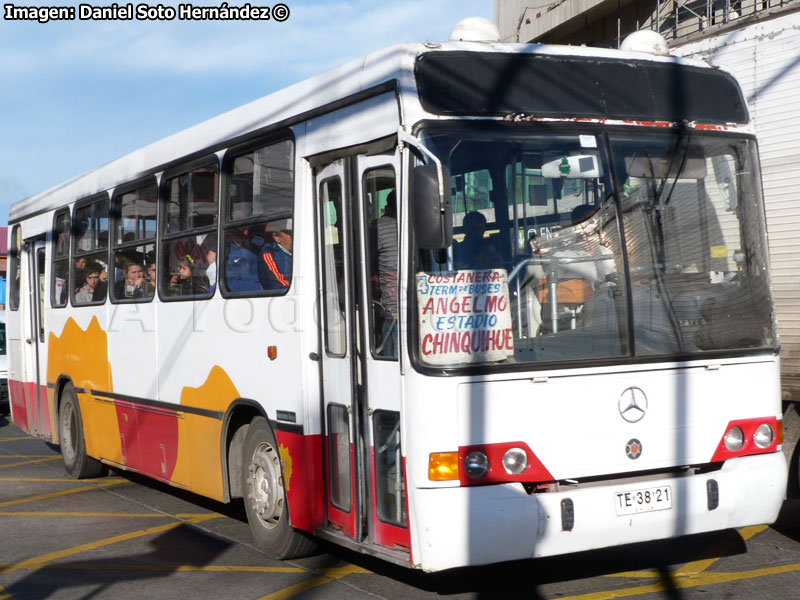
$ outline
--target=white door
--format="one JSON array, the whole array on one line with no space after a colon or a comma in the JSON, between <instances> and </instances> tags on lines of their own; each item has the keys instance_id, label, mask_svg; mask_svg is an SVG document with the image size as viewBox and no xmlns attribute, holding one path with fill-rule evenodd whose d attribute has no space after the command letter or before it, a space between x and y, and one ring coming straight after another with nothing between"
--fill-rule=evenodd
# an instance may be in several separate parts
<instances>
[{"instance_id":1,"label":"white door","mask_svg":"<svg viewBox=\"0 0 800 600\"><path fill-rule=\"evenodd\" d=\"M387 153L357 157L357 191L355 195L359 224L357 289L360 296L355 306L366 308L358 311L359 329L363 333L359 341L361 382L359 389L363 437L368 463L366 471L367 493L369 500L368 530L370 543L396 550L408 549L410 544L407 513L405 465L401 445L401 350L404 340L400 325L401 251L400 154L394 149Z\"/></svg>"},{"instance_id":2,"label":"white door","mask_svg":"<svg viewBox=\"0 0 800 600\"><path fill-rule=\"evenodd\" d=\"M52 426L48 400L46 374L47 356L47 341L44 318L46 254L45 249L45 238L42 236L25 240L22 247L21 259L20 306L22 313L22 351L23 355L22 368L22 389L25 408L28 432L48 438L52 432Z\"/></svg>"},{"instance_id":3,"label":"white door","mask_svg":"<svg viewBox=\"0 0 800 600\"><path fill-rule=\"evenodd\" d=\"M354 421L355 395L353 293L352 283L353 255L352 228L348 197L349 189L345 168L345 159L340 159L317 171L315 180L317 204L320 292L321 351L324 419L326 440L327 504L328 526L355 540L360 538L359 495Z\"/></svg>"},{"instance_id":4,"label":"white door","mask_svg":"<svg viewBox=\"0 0 800 600\"><path fill-rule=\"evenodd\" d=\"M316 188L320 256L321 340L328 486L327 493L328 526L358 542L392 549L409 546L405 491L405 473L400 444L400 345L398 288L399 284L399 235L397 213L399 161L395 152L373 156L355 155L332 162L316 171Z\"/></svg>"}]
</instances>

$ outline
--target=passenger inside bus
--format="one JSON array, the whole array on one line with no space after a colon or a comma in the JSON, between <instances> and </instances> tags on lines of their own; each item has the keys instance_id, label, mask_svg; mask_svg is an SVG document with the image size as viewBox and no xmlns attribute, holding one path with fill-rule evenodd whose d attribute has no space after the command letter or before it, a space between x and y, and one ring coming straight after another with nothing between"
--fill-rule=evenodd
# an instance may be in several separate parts
<instances>
[{"instance_id":1,"label":"passenger inside bus","mask_svg":"<svg viewBox=\"0 0 800 600\"><path fill-rule=\"evenodd\" d=\"M209 286L208 280L204 274L198 275L194 275L195 260L188 254L179 259L178 264L178 274L171 274L167 292L169 295L182 296L189 296L195 294L203 294L207 293Z\"/></svg>"},{"instance_id":2,"label":"passenger inside bus","mask_svg":"<svg viewBox=\"0 0 800 600\"><path fill-rule=\"evenodd\" d=\"M96 299L95 292L100 282L100 272L105 269L100 263L92 262L87 264L83 272L85 281L83 285L77 292L75 296L75 302L81 304L93 302ZM97 298L98 300L101 296L98 292Z\"/></svg>"},{"instance_id":3,"label":"passenger inside bus","mask_svg":"<svg viewBox=\"0 0 800 600\"><path fill-rule=\"evenodd\" d=\"M76 291L81 289L85 283L85 279L86 275L85 271L87 264L87 258L84 256L75 259L74 266L75 267L74 274L74 280L75 284L74 288Z\"/></svg>"},{"instance_id":4,"label":"passenger inside bus","mask_svg":"<svg viewBox=\"0 0 800 600\"><path fill-rule=\"evenodd\" d=\"M141 298L145 297L144 283L145 283L143 266L139 263L133 261L126 257L122 257L122 271L125 279L115 284L115 292L116 298L120 299Z\"/></svg>"},{"instance_id":5,"label":"passenger inside bus","mask_svg":"<svg viewBox=\"0 0 800 600\"><path fill-rule=\"evenodd\" d=\"M257 252L263 244L263 239L256 236L251 241L248 228L236 228L227 230L226 235L228 245L225 269L225 282L229 292L240 292L260 290L261 286L258 276L258 257Z\"/></svg>"},{"instance_id":6,"label":"passenger inside bus","mask_svg":"<svg viewBox=\"0 0 800 600\"><path fill-rule=\"evenodd\" d=\"M381 311L380 318L382 322L380 328L380 337L376 349L376 353L381 356L393 357L397 356L398 285L398 276L397 272L398 256L396 195L394 189L386 196L386 203L383 214L375 223L375 237L374 241L378 275Z\"/></svg>"},{"instance_id":7,"label":"passenger inside bus","mask_svg":"<svg viewBox=\"0 0 800 600\"><path fill-rule=\"evenodd\" d=\"M208 265L206 269L206 277L209 282L208 292L212 294L216 288L217 270L216 262L217 248L217 242L218 238L216 233L211 233L205 237L202 245L206 253L206 260Z\"/></svg>"},{"instance_id":8,"label":"passenger inside bus","mask_svg":"<svg viewBox=\"0 0 800 600\"><path fill-rule=\"evenodd\" d=\"M264 245L261 249L261 254L258 264L258 276L261 286L264 290L283 290L289 287L292 270L292 252L293 242L291 229L280 229L267 234L272 236L273 243Z\"/></svg>"},{"instance_id":9,"label":"passenger inside bus","mask_svg":"<svg viewBox=\"0 0 800 600\"><path fill-rule=\"evenodd\" d=\"M500 268L504 265L502 258L493 241L485 237L487 226L486 218L480 211L471 211L464 216L463 223L464 238L462 242L454 244L454 260L456 269L485 269Z\"/></svg>"},{"instance_id":10,"label":"passenger inside bus","mask_svg":"<svg viewBox=\"0 0 800 600\"><path fill-rule=\"evenodd\" d=\"M148 262L145 277L146 280L145 285L145 296L150 297L154 295L156 282L156 266L154 257L148 255Z\"/></svg>"}]
</instances>

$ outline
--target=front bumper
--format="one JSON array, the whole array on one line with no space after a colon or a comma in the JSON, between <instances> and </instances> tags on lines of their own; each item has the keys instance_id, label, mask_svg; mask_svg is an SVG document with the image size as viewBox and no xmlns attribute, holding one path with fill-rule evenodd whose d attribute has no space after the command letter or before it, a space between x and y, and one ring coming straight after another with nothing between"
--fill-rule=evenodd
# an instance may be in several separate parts
<instances>
[{"instance_id":1,"label":"front bumper","mask_svg":"<svg viewBox=\"0 0 800 600\"><path fill-rule=\"evenodd\" d=\"M703 474L624 482L530 495L518 484L426 489L416 489L414 558L424 570L431 571L520 559L555 555L744 526L774 522L784 500L788 467L781 451L770 454L744 457L727 461L720 470ZM672 509L621 516L617 516L615 508L616 492L665 486L672 488L673 500ZM562 530L562 500L571 499L574 510L574 525L570 531ZM718 491L718 507L709 511L708 480L716 480Z\"/></svg>"}]
</instances>

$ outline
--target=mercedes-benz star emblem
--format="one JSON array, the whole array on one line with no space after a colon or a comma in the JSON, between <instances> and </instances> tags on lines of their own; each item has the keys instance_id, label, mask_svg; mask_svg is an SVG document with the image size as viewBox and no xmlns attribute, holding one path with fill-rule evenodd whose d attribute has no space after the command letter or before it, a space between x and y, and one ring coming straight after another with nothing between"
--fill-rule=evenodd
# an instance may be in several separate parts
<instances>
[{"instance_id":1,"label":"mercedes-benz star emblem","mask_svg":"<svg viewBox=\"0 0 800 600\"><path fill-rule=\"evenodd\" d=\"M626 445L626 453L628 457L633 460L637 459L641 455L642 451L642 445L639 440L634 438L628 441Z\"/></svg>"},{"instance_id":2,"label":"mercedes-benz star emblem","mask_svg":"<svg viewBox=\"0 0 800 600\"><path fill-rule=\"evenodd\" d=\"M631 423L635 423L641 420L645 416L648 406L648 401L644 391L637 387L629 387L620 395L618 406L620 414L624 420Z\"/></svg>"}]
</instances>

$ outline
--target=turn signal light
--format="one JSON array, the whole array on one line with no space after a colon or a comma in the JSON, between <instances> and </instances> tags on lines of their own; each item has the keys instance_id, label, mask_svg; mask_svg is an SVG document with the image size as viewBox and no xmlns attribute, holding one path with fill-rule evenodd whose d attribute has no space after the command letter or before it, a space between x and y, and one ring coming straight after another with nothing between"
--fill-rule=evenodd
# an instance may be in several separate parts
<instances>
[{"instance_id":1,"label":"turn signal light","mask_svg":"<svg viewBox=\"0 0 800 600\"><path fill-rule=\"evenodd\" d=\"M783 445L784 439L784 431L783 424L782 420L777 420L776 425L776 439L777 445Z\"/></svg>"},{"instance_id":2,"label":"turn signal light","mask_svg":"<svg viewBox=\"0 0 800 600\"><path fill-rule=\"evenodd\" d=\"M429 457L429 479L433 481L450 481L459 479L459 461L458 452L445 452L443 453L431 453Z\"/></svg>"}]
</instances>

